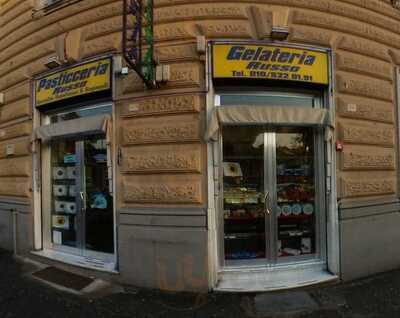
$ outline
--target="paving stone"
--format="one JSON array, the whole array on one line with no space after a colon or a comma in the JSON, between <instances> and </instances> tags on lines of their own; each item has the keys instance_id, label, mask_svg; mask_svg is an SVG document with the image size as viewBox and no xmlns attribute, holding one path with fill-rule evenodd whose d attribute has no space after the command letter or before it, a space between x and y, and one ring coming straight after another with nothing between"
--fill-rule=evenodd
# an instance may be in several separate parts
<instances>
[{"instance_id":1,"label":"paving stone","mask_svg":"<svg viewBox=\"0 0 400 318\"><path fill-rule=\"evenodd\" d=\"M255 314L259 317L277 317L279 316L284 317L289 314L294 315L303 312L308 312L313 311L318 309L319 307L318 303L306 292L296 291L287 291L289 292L273 293L261 294L254 297L254 310Z\"/></svg>"}]
</instances>

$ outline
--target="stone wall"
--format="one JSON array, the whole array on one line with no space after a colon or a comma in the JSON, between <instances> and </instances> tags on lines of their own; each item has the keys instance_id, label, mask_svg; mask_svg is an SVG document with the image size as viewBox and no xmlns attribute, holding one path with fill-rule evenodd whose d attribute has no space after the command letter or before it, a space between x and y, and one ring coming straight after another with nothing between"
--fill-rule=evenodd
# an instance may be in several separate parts
<instances>
[{"instance_id":1,"label":"stone wall","mask_svg":"<svg viewBox=\"0 0 400 318\"><path fill-rule=\"evenodd\" d=\"M290 27L289 42L333 48L335 71L335 97L337 109L337 137L345 142L344 151L338 154L338 192L340 200L370 198L397 198L397 136L395 122L395 88L393 67L400 62L400 11L393 8L388 0L257 0L252 1L178 0L155 0L155 25L156 55L160 62L171 65L171 80L156 90L146 90L138 77L132 72L127 76L117 78L115 98L116 107L115 150L121 152L121 161L117 168L117 199L120 270L129 282L167 289L205 289L208 285L206 218L207 201L206 150L202 137L204 131L206 90L204 57L196 53L196 36L203 35L208 39L243 39L268 40L272 25ZM81 0L43 16L40 11L31 16L38 4L33 0L3 0L0 5L0 91L5 93L5 105L0 106L0 196L32 201L32 166L30 152L30 143L32 132L32 99L30 87L32 77L46 70L44 63L49 56L56 54L67 63L108 52L121 53L122 1L106 0ZM11 156L6 156L6 149L14 148ZM173 245L178 247L169 254Z\"/></svg>"}]
</instances>

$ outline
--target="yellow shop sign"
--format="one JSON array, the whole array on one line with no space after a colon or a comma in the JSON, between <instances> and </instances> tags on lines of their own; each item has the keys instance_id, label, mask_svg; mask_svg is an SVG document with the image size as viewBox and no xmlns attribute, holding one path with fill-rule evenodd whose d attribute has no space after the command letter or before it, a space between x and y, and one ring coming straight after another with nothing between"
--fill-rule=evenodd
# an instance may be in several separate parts
<instances>
[{"instance_id":1,"label":"yellow shop sign","mask_svg":"<svg viewBox=\"0 0 400 318\"><path fill-rule=\"evenodd\" d=\"M296 81L323 84L328 84L328 58L327 53L305 49L298 49L278 46L262 45L243 45L237 44L233 45L223 44L213 44L213 78L249 78L279 80Z\"/></svg>"},{"instance_id":2,"label":"yellow shop sign","mask_svg":"<svg viewBox=\"0 0 400 318\"><path fill-rule=\"evenodd\" d=\"M40 106L73 97L110 89L111 85L110 81L111 67L111 60L108 58L99 60L81 65L55 73L35 81L35 98L36 106Z\"/></svg>"}]
</instances>

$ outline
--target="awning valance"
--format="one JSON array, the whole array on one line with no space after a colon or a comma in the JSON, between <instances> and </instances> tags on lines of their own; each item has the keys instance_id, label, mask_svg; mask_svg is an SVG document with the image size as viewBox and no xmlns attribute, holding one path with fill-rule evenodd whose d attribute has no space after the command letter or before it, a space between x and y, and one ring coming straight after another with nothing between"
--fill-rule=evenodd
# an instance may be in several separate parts
<instances>
[{"instance_id":1,"label":"awning valance","mask_svg":"<svg viewBox=\"0 0 400 318\"><path fill-rule=\"evenodd\" d=\"M50 140L57 139L63 139L72 137L77 138L84 136L100 134L107 134L110 126L110 115L96 115L98 116L93 116L64 121L62 122L38 127L35 132L36 138L40 139L45 142Z\"/></svg>"},{"instance_id":2,"label":"awning valance","mask_svg":"<svg viewBox=\"0 0 400 318\"><path fill-rule=\"evenodd\" d=\"M266 106L260 106L242 105L240 106L219 106L214 108L207 130L205 138L207 140L215 139L221 125L257 125L261 124L270 125L277 125L281 126L285 125L320 126L326 126L331 125L330 120L329 111L326 109L304 107Z\"/></svg>"}]
</instances>

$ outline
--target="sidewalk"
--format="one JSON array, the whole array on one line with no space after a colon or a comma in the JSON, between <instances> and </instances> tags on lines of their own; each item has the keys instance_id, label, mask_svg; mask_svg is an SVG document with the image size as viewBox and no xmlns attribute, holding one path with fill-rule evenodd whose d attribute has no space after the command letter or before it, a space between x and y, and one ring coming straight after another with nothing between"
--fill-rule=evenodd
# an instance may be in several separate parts
<instances>
[{"instance_id":1,"label":"sidewalk","mask_svg":"<svg viewBox=\"0 0 400 318\"><path fill-rule=\"evenodd\" d=\"M100 318L107 317L149 318L218 317L230 318L241 317L262 317L341 318L345 317L352 318L384 318L400 317L400 270L387 273L352 283L334 285L299 291L292 291L281 293L252 295L246 294L185 294L167 293L137 289L130 287L125 288L125 292L94 299L74 295L56 290L37 281L24 274L29 270L26 265L16 262L9 253L0 250L0 318L22 317L26 318L67 317L76 318L83 317L87 318L92 317Z\"/></svg>"}]
</instances>

